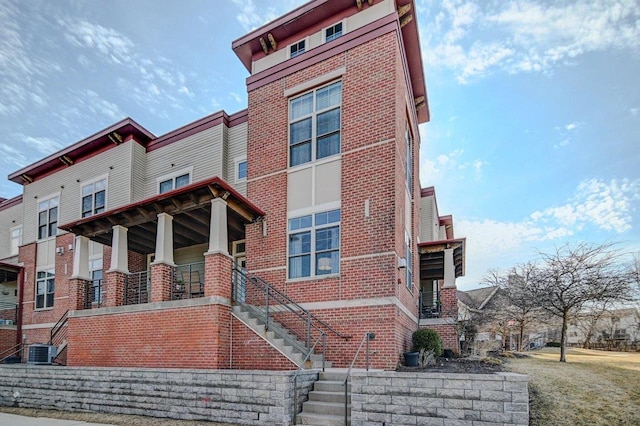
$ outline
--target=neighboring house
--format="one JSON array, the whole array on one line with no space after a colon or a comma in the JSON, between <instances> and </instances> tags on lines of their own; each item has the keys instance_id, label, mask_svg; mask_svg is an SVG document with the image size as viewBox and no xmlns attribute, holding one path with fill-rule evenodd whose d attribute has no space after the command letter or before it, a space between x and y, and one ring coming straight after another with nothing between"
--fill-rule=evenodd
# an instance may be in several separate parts
<instances>
[{"instance_id":1,"label":"neighboring house","mask_svg":"<svg viewBox=\"0 0 640 426\"><path fill-rule=\"evenodd\" d=\"M128 117L8 176L24 187L23 196L0 204L0 223L4 232L20 228L19 257L7 252L7 277L17 288L21 312L17 336L24 335L27 344L52 343L69 365L262 369L294 369L305 363L305 354L313 347L336 366L348 366L366 333L373 333L371 365L394 370L418 326L434 327L443 335L446 347L457 350L455 278L464 273L464 239L454 239L451 216L439 216L433 188L419 188L419 124L429 121L429 116L414 1L314 0L233 42L232 49L251 74L247 79L248 109L232 114L220 111L158 137Z\"/></svg>"},{"instance_id":2,"label":"neighboring house","mask_svg":"<svg viewBox=\"0 0 640 426\"><path fill-rule=\"evenodd\" d=\"M638 349L640 345L640 308L623 308L594 313L583 312L570 322L567 332L567 344L573 346L585 346L591 349L626 350L631 348Z\"/></svg>"}]
</instances>

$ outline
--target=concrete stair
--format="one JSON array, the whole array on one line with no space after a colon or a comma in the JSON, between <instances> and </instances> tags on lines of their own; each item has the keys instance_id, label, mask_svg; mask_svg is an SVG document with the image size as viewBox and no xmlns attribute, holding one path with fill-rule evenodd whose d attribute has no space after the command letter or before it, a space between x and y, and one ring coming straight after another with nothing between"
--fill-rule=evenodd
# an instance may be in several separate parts
<instances>
[{"instance_id":1,"label":"concrete stair","mask_svg":"<svg viewBox=\"0 0 640 426\"><path fill-rule=\"evenodd\" d=\"M300 341L282 325L272 320L269 321L269 329L267 330L265 324L264 315L258 308L248 305L237 305L233 307L233 314L247 326L299 367L308 368L322 368L322 355L311 354L310 360L308 360L303 364L307 349L304 344ZM331 367L331 362L325 362L325 367Z\"/></svg>"},{"instance_id":2,"label":"concrete stair","mask_svg":"<svg viewBox=\"0 0 640 426\"><path fill-rule=\"evenodd\" d=\"M347 372L330 372L326 371L321 373L319 380L315 382L313 390L309 394L308 400L304 402L302 412L297 415L296 423L304 425L321 425L325 426L330 425L345 425L345 396L344 379ZM350 399L350 386L348 383L347 408L347 420L350 424L350 412L351 408Z\"/></svg>"}]
</instances>

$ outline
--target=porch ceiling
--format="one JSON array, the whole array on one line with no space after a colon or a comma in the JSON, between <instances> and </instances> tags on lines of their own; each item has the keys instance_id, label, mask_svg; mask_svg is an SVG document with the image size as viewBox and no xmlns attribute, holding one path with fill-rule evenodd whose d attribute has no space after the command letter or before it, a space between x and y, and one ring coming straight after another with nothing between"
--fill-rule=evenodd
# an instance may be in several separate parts
<instances>
[{"instance_id":1,"label":"porch ceiling","mask_svg":"<svg viewBox=\"0 0 640 426\"><path fill-rule=\"evenodd\" d=\"M464 275L465 255L465 245L466 239L453 239L422 243L418 244L418 250L420 258L420 279L444 279L444 249L453 249L453 257L455 276L457 278Z\"/></svg>"},{"instance_id":2,"label":"porch ceiling","mask_svg":"<svg viewBox=\"0 0 640 426\"><path fill-rule=\"evenodd\" d=\"M143 254L155 253L157 223L157 215L164 212L173 216L173 231L174 249L208 243L210 230L211 200L219 197L226 198L228 235L230 241L244 238L244 225L252 222L265 214L220 178L215 178L199 182L122 207L60 226L59 228L89 238L94 241L111 246L112 240L113 226L118 225L128 228L127 238L129 250Z\"/></svg>"}]
</instances>

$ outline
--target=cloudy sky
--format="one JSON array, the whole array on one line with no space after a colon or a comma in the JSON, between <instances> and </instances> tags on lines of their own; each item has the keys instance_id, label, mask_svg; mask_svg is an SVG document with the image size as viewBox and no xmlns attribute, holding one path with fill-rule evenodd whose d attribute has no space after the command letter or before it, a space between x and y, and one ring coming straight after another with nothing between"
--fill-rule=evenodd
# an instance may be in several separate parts
<instances>
[{"instance_id":1,"label":"cloudy sky","mask_svg":"<svg viewBox=\"0 0 640 426\"><path fill-rule=\"evenodd\" d=\"M457 282L461 289L475 288L489 268L505 269L565 243L618 241L625 250L640 251L640 4L637 0L491 1L417 0L417 12L432 120L421 127L421 185L435 187L441 214L453 214L456 237L467 237L467 275ZM0 1L0 172L3 176L129 116L158 136L222 108L230 114L246 107L245 70L231 50L231 42L256 27L303 3L295 0L239 0L227 1L113 0L106 2L71 0ZM19 195L20 186L1 178L0 197Z\"/></svg>"}]
</instances>

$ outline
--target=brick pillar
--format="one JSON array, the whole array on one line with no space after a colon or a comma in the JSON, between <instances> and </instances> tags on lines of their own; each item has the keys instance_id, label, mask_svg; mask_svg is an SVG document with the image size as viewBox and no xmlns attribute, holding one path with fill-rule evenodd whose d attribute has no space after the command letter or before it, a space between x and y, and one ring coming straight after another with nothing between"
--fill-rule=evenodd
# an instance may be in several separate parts
<instances>
[{"instance_id":1,"label":"brick pillar","mask_svg":"<svg viewBox=\"0 0 640 426\"><path fill-rule=\"evenodd\" d=\"M453 318L457 318L458 314L457 295L457 289L454 287L445 287L440 290L441 312L441 317Z\"/></svg>"},{"instance_id":2,"label":"brick pillar","mask_svg":"<svg viewBox=\"0 0 640 426\"><path fill-rule=\"evenodd\" d=\"M103 283L105 284L103 290L104 292L104 300L103 307L109 307L120 306L124 304L124 291L126 275L125 273L118 271L105 271Z\"/></svg>"},{"instance_id":3,"label":"brick pillar","mask_svg":"<svg viewBox=\"0 0 640 426\"><path fill-rule=\"evenodd\" d=\"M222 298L221 304L215 305L211 308L217 310L217 320L215 324L211 324L211 334L216 349L213 357L215 368L229 368L230 364L231 307L232 277L232 258L227 254L219 252L217 253L205 253L204 293L206 298L212 296Z\"/></svg>"},{"instance_id":4,"label":"brick pillar","mask_svg":"<svg viewBox=\"0 0 640 426\"><path fill-rule=\"evenodd\" d=\"M89 284L90 283L86 280L78 278L71 278L69 281L69 301L68 310L80 310L85 309L86 294Z\"/></svg>"},{"instance_id":5,"label":"brick pillar","mask_svg":"<svg viewBox=\"0 0 640 426\"><path fill-rule=\"evenodd\" d=\"M164 263L153 263L151 266L151 289L150 302L157 302L166 301L170 300L170 296L173 268L171 265Z\"/></svg>"}]
</instances>

